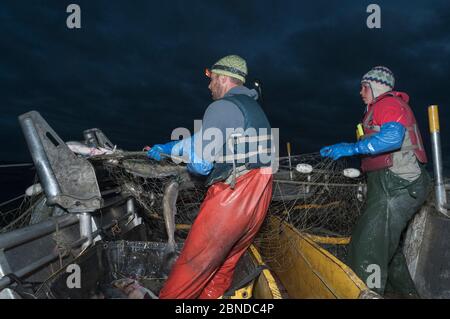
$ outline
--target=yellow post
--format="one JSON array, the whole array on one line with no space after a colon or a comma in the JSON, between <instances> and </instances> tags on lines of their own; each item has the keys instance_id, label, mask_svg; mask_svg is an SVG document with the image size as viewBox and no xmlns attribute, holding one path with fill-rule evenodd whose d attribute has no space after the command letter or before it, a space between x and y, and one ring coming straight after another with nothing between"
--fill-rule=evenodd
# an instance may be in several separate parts
<instances>
[{"instance_id":1,"label":"yellow post","mask_svg":"<svg viewBox=\"0 0 450 319\"><path fill-rule=\"evenodd\" d=\"M450 215L447 210L448 208L443 175L443 171L440 136L439 118L437 105L432 105L428 107L429 125L430 130L432 151L433 163L435 188L435 192L436 206L437 210L448 217L450 217Z\"/></svg>"},{"instance_id":2,"label":"yellow post","mask_svg":"<svg viewBox=\"0 0 450 319\"><path fill-rule=\"evenodd\" d=\"M436 105L432 105L428 107L429 123L430 129L430 133L432 133L439 132L440 130L439 121L438 106Z\"/></svg>"}]
</instances>

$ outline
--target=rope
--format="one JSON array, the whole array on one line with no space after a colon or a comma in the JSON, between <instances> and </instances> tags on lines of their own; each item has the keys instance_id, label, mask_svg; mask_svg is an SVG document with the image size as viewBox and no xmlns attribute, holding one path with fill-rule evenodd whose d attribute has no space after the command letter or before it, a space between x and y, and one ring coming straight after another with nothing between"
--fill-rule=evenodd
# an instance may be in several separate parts
<instances>
[{"instance_id":1,"label":"rope","mask_svg":"<svg viewBox=\"0 0 450 319\"><path fill-rule=\"evenodd\" d=\"M21 194L23 195L20 195L14 198L9 200L2 203L0 203L0 206L3 206L15 201L24 197L25 197L25 194Z\"/></svg>"},{"instance_id":2,"label":"rope","mask_svg":"<svg viewBox=\"0 0 450 319\"><path fill-rule=\"evenodd\" d=\"M22 163L20 164L10 164L0 165L0 168L6 168L17 167L32 166L35 164L31 163Z\"/></svg>"},{"instance_id":3,"label":"rope","mask_svg":"<svg viewBox=\"0 0 450 319\"><path fill-rule=\"evenodd\" d=\"M71 253L72 248L71 247L71 241L61 232L60 231L58 222L55 222L56 225L56 229L54 234L53 235L53 239L56 243L56 247L55 247L58 252L59 257L60 267L61 269L63 266L63 258L67 256Z\"/></svg>"},{"instance_id":4,"label":"rope","mask_svg":"<svg viewBox=\"0 0 450 319\"><path fill-rule=\"evenodd\" d=\"M27 291L27 287L32 289L33 285L36 285L41 284L39 283L35 283L22 281L19 277L12 273L8 274L7 274L3 277L8 277L11 281L12 282L16 283L16 287L13 287L11 284L8 288L12 290L18 294L21 297L25 299L38 299L35 295Z\"/></svg>"}]
</instances>

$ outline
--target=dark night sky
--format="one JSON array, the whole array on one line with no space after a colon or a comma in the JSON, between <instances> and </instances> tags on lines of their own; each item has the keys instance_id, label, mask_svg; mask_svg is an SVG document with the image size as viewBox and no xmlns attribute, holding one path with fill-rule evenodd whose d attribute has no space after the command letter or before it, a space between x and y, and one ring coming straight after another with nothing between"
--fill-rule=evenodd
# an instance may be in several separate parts
<instances>
[{"instance_id":1,"label":"dark night sky","mask_svg":"<svg viewBox=\"0 0 450 319\"><path fill-rule=\"evenodd\" d=\"M323 145L354 140L355 126L362 116L364 108L359 96L360 77L374 65L386 65L396 74L396 89L408 92L425 141L429 144L427 105L439 104L444 158L450 173L450 99L449 95L450 73L450 4L449 0L435 1L193 1L104 1L96 0L46 1L2 0L0 7L0 102L1 161L31 162L16 116L33 109L38 111L64 140L81 140L83 129L98 127L121 148L138 151L144 145L168 141L173 129L180 126L192 129L194 119L200 119L211 98L203 70L225 54L238 54L247 59L250 73L249 79L258 78L263 82L265 109L273 127L280 128L282 146L287 141L293 143L293 153L317 152ZM382 28L378 30L366 28L366 6L371 3L380 4L382 11ZM66 27L66 6L75 2L81 6L82 30L71 30Z\"/></svg>"}]
</instances>

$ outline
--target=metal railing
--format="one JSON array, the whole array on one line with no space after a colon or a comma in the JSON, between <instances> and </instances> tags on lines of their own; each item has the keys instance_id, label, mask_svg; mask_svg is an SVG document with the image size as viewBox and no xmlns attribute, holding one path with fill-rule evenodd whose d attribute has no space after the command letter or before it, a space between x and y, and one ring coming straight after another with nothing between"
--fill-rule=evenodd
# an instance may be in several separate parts
<instances>
[{"instance_id":1,"label":"metal railing","mask_svg":"<svg viewBox=\"0 0 450 319\"><path fill-rule=\"evenodd\" d=\"M55 231L57 226L60 229L66 228L79 222L77 216L71 214L58 217L52 220L45 221L38 224L33 225L15 230L4 234L0 234L0 249L5 249L5 250L21 245L49 234Z\"/></svg>"},{"instance_id":2,"label":"metal railing","mask_svg":"<svg viewBox=\"0 0 450 319\"><path fill-rule=\"evenodd\" d=\"M431 139L432 150L433 164L435 185L436 203L436 209L441 213L448 217L450 217L448 210L450 207L447 202L446 192L443 174L443 165L441 148L440 133L440 129L438 109L438 105L432 105L428 107L429 124Z\"/></svg>"},{"instance_id":3,"label":"metal railing","mask_svg":"<svg viewBox=\"0 0 450 319\"><path fill-rule=\"evenodd\" d=\"M53 219L8 233L0 235L0 251L12 248L39 238L52 233L58 228L60 230L79 223L79 219L76 215L70 214ZM40 269L40 268L49 264L53 261L60 257L60 253L56 250L55 251L18 270L11 273L19 278L21 278ZM90 237L82 237L75 241L69 245L70 249L73 249L83 245L102 233L103 232L111 228L134 214L134 209L129 209L126 214L106 225L101 227L92 233ZM7 276L3 276L0 280L0 291L6 288L14 282Z\"/></svg>"}]
</instances>

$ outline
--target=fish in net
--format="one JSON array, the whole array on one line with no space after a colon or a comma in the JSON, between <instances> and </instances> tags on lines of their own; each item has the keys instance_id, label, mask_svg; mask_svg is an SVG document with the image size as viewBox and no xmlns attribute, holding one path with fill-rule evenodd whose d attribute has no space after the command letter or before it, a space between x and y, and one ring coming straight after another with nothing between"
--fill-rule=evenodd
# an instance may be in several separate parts
<instances>
[{"instance_id":1,"label":"fish in net","mask_svg":"<svg viewBox=\"0 0 450 319\"><path fill-rule=\"evenodd\" d=\"M185 165L178 165L167 159L159 162L147 158L145 153L133 153L129 152L118 156L114 155L98 158L114 183L120 186L123 193L133 197L142 209L142 214L151 233L150 237L156 241L170 238L171 226L165 223L169 216L165 216L164 209L173 206L167 201L170 196L174 202L174 215L176 237L179 242L185 239L194 220L206 192L203 179L189 174ZM168 187L177 183L176 194L168 194Z\"/></svg>"},{"instance_id":2,"label":"fish in net","mask_svg":"<svg viewBox=\"0 0 450 319\"><path fill-rule=\"evenodd\" d=\"M274 270L281 271L289 269L292 265L292 256L302 254L295 239L283 237L283 225L288 225L305 234L333 238L348 237L360 214L365 200L366 185L364 178L347 169L347 164L345 160L334 161L323 158L317 153L292 156L290 166L287 158L280 158L279 169L274 175L273 190L273 197L264 223L254 242L259 249L264 259ZM118 152L108 155L93 156L88 159L96 169L97 177L104 191L108 187L120 187L122 193L134 198L140 207L139 211L149 230L149 240L159 242L168 241L170 229L165 225L164 206L164 196L167 185L174 182L178 184L175 202L174 230L176 242L182 243L187 236L191 226L196 217L207 190L203 178L190 175L183 164L176 164L168 159L158 162L147 158L144 152ZM25 199L15 211L1 231L9 231L32 223L32 211L37 209L39 202L46 201L42 193ZM341 259L346 256L345 245L338 246L322 245Z\"/></svg>"},{"instance_id":3,"label":"fish in net","mask_svg":"<svg viewBox=\"0 0 450 319\"><path fill-rule=\"evenodd\" d=\"M296 239L280 240L282 225L287 224L303 233L318 236L335 238L348 237L360 214L365 200L366 185L365 180L357 170L349 169L345 160L334 161L322 158L318 153L300 155L291 157L291 167L286 158L280 159L279 169L274 175L273 196L265 222L255 240L255 244L261 251L265 261L278 270L286 270L292 265L287 257L298 250ZM162 224L163 220L162 211L165 185L176 179L181 188L175 205L177 213L175 217L177 234L180 241L185 238L195 218L206 191L202 180L189 175L183 165L177 165L168 160L161 163L153 161L141 156L126 156L112 161L106 164L111 175L119 183L133 196L144 209L153 232L160 238L165 236L166 232ZM341 258L345 257L345 246L323 246ZM160 227L156 226L155 221L160 221Z\"/></svg>"}]
</instances>

